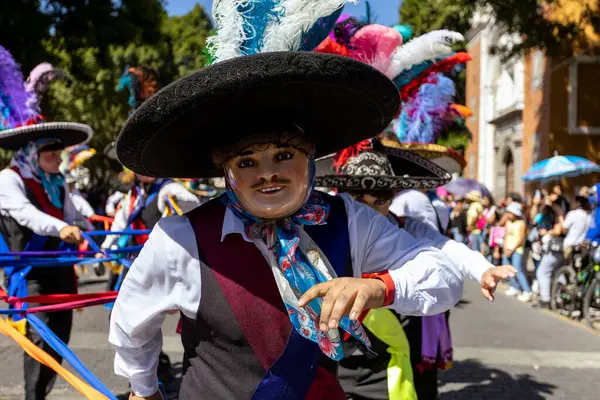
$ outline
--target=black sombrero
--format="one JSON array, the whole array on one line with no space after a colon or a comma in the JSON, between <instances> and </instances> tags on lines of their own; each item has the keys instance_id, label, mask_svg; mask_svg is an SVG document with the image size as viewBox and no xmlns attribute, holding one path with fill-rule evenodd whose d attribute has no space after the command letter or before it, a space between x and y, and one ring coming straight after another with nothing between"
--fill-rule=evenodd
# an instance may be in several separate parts
<instances>
[{"instance_id":1,"label":"black sombrero","mask_svg":"<svg viewBox=\"0 0 600 400\"><path fill-rule=\"evenodd\" d=\"M89 125L71 122L44 122L44 118L40 115L38 93L27 91L20 68L8 50L0 45L0 93L2 93L2 112L0 112L0 148L11 150L17 150L32 142L47 138L59 139L61 147L67 147L86 143L93 136L93 130ZM30 76L28 83L34 87L37 81L35 77Z\"/></svg>"},{"instance_id":2,"label":"black sombrero","mask_svg":"<svg viewBox=\"0 0 600 400\"><path fill-rule=\"evenodd\" d=\"M50 122L46 123L42 122L35 124L0 131L0 148L11 150L17 150L30 142L45 138L57 138L65 148L76 145L88 143L94 133L90 126L84 124L69 122Z\"/></svg>"},{"instance_id":3,"label":"black sombrero","mask_svg":"<svg viewBox=\"0 0 600 400\"><path fill-rule=\"evenodd\" d=\"M352 190L366 190L370 191L387 190L422 189L432 189L443 185L450 181L452 177L449 173L432 162L411 152L384 146L374 139L370 148L365 148L356 151L345 160L341 160L343 164L338 174L334 165L334 160L339 164L339 160L333 154L317 160L317 168L316 187L336 188L343 191Z\"/></svg>"},{"instance_id":4,"label":"black sombrero","mask_svg":"<svg viewBox=\"0 0 600 400\"><path fill-rule=\"evenodd\" d=\"M291 123L299 126L316 146L318 157L334 152L379 133L388 125L399 109L399 95L393 83L381 73L366 64L345 57L307 52L273 52L240 57L220 62L184 77L167 86L145 102L134 112L122 130L116 143L118 157L122 164L137 173L157 177L211 177L222 176L222 171L213 165L211 152L252 135L287 131Z\"/></svg>"}]
</instances>

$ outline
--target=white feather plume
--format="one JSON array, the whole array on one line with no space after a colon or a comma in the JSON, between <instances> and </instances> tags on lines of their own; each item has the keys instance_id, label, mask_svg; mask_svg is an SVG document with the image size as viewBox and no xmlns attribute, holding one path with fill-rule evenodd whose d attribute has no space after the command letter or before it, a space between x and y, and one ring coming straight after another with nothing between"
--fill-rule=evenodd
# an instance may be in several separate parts
<instances>
[{"instance_id":1,"label":"white feather plume","mask_svg":"<svg viewBox=\"0 0 600 400\"><path fill-rule=\"evenodd\" d=\"M440 57L445 57L452 54L452 45L457 42L465 39L460 33L447 30L437 30L422 35L397 48L392 55L392 62L386 74L390 79L397 77L400 73L426 61L432 61Z\"/></svg>"},{"instance_id":2,"label":"white feather plume","mask_svg":"<svg viewBox=\"0 0 600 400\"><path fill-rule=\"evenodd\" d=\"M246 38L243 23L243 16L238 11L238 6L246 4L253 0L214 0L212 10L213 18L217 26L217 30L216 34L208 38L206 45L215 62L229 59L241 56L241 46Z\"/></svg>"},{"instance_id":3,"label":"white feather plume","mask_svg":"<svg viewBox=\"0 0 600 400\"><path fill-rule=\"evenodd\" d=\"M264 43L261 52L286 51L300 50L302 35L312 27L316 23L318 19L330 15L348 3L358 4L358 0L282 0L281 3L285 10L285 15L278 20L269 25L265 33Z\"/></svg>"}]
</instances>

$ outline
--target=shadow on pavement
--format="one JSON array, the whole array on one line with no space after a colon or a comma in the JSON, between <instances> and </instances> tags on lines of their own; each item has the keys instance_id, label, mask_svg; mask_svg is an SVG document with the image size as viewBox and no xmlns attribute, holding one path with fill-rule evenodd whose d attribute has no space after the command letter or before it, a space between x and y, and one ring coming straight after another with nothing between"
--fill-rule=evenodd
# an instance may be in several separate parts
<instances>
[{"instance_id":1,"label":"shadow on pavement","mask_svg":"<svg viewBox=\"0 0 600 400\"><path fill-rule=\"evenodd\" d=\"M452 369L440 373L440 400L472 400L479 399L494 400L515 399L544 400L548 394L552 394L557 387L550 383L536 381L535 377L525 374L512 375L500 369L487 367L476 360L468 360L453 363Z\"/></svg>"},{"instance_id":2,"label":"shadow on pavement","mask_svg":"<svg viewBox=\"0 0 600 400\"><path fill-rule=\"evenodd\" d=\"M463 299L461 299L455 306L454 308L463 309L466 307L464 306L471 304L471 301Z\"/></svg>"}]
</instances>

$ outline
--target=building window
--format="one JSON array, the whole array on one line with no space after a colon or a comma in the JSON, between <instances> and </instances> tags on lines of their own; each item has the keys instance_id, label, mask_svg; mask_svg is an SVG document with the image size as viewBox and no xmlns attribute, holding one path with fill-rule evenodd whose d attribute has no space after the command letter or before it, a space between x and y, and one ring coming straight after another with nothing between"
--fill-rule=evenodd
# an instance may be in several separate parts
<instances>
[{"instance_id":1,"label":"building window","mask_svg":"<svg viewBox=\"0 0 600 400\"><path fill-rule=\"evenodd\" d=\"M504 198L508 197L508 195L514 191L515 181L515 169L513 156L511 150L507 150L504 156L503 161L503 165L505 173L505 189Z\"/></svg>"},{"instance_id":2,"label":"building window","mask_svg":"<svg viewBox=\"0 0 600 400\"><path fill-rule=\"evenodd\" d=\"M544 54L540 49L534 52L532 59L532 89L540 89L542 86L544 70Z\"/></svg>"},{"instance_id":3,"label":"building window","mask_svg":"<svg viewBox=\"0 0 600 400\"><path fill-rule=\"evenodd\" d=\"M574 134L600 134L600 99L598 95L600 92L600 57L577 57L570 61L569 80L570 85L569 92L569 133Z\"/></svg>"}]
</instances>

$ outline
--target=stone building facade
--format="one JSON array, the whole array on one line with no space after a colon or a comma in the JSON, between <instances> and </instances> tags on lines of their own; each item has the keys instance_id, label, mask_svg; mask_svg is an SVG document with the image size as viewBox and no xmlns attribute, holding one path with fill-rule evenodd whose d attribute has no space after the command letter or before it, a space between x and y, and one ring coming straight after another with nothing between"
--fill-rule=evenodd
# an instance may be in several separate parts
<instances>
[{"instance_id":1,"label":"stone building facade","mask_svg":"<svg viewBox=\"0 0 600 400\"><path fill-rule=\"evenodd\" d=\"M554 154L582 156L600 163L600 57L576 57L562 61L550 60L539 50L533 51L523 57L503 61L500 56L491 54L492 47L515 39L503 34L492 15L480 12L474 16L471 30L467 33L468 51L473 60L467 65L466 92L467 104L475 114L467 123L473 134L474 138L466 153L467 165L465 176L479 181L486 185L497 198L503 198L510 192L531 193L540 184L524 184L521 177L533 164ZM591 184L600 181L600 176L590 175L581 178L562 180L566 193L572 193L578 186Z\"/></svg>"}]
</instances>

